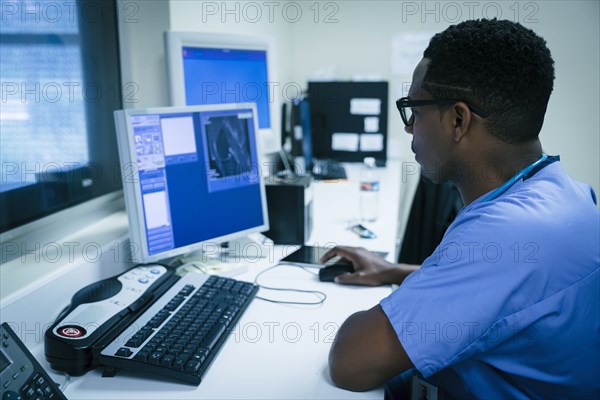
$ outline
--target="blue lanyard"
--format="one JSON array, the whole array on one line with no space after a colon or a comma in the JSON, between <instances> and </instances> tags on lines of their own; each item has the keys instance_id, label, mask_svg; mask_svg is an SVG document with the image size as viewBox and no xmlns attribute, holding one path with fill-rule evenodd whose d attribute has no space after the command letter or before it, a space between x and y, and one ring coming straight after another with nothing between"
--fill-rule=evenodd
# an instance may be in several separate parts
<instances>
[{"instance_id":1,"label":"blue lanyard","mask_svg":"<svg viewBox=\"0 0 600 400\"><path fill-rule=\"evenodd\" d=\"M543 153L541 158L522 170L501 186L495 190L482 201L483 202L494 200L502 194L518 181L529 173L548 158L547 154Z\"/></svg>"}]
</instances>

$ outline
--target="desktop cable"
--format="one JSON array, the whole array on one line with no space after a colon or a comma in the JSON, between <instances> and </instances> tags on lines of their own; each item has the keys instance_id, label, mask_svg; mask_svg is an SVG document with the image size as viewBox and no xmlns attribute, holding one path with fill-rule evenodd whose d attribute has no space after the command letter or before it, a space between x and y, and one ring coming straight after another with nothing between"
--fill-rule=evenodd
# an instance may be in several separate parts
<instances>
[{"instance_id":1,"label":"desktop cable","mask_svg":"<svg viewBox=\"0 0 600 400\"><path fill-rule=\"evenodd\" d=\"M310 293L316 295L319 299L318 301L310 302L301 302L291 301L277 300L266 298L256 295L255 298L274 303L281 304L310 305L318 305L323 304L327 297L325 293L315 290L307 290L291 288L283 288L271 287L263 285L259 283L259 278L265 273L275 268L284 266L288 266L300 268L311 274L316 275L317 274L300 265L290 264L277 264L266 269L262 271L255 277L254 284L258 286L262 289L268 290L281 291L293 292L302 293Z\"/></svg>"}]
</instances>

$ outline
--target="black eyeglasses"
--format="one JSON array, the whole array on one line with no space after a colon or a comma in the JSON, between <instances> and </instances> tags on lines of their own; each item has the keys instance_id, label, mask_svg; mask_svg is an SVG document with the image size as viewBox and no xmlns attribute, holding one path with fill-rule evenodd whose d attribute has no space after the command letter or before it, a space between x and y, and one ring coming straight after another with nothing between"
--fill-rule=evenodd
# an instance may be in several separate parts
<instances>
[{"instance_id":1,"label":"black eyeglasses","mask_svg":"<svg viewBox=\"0 0 600 400\"><path fill-rule=\"evenodd\" d=\"M412 100L408 97L404 97L397 100L396 104L402 119L405 126L412 126L414 123L414 116L412 111L412 107L431 105L451 104L463 100L457 99L441 99L419 100ZM487 118L490 114L472 105L467 104L471 111L482 118Z\"/></svg>"}]
</instances>

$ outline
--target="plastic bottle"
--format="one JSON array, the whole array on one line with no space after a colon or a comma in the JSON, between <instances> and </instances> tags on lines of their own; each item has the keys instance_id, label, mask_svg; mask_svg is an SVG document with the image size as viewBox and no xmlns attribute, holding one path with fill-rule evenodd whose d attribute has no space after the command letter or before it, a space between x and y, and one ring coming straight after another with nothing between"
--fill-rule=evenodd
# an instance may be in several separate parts
<instances>
[{"instance_id":1,"label":"plastic bottle","mask_svg":"<svg viewBox=\"0 0 600 400\"><path fill-rule=\"evenodd\" d=\"M363 166L360 177L360 202L359 207L361 220L368 222L372 222L376 220L378 215L379 188L380 189L379 175L376 166L374 157L366 157L363 161Z\"/></svg>"}]
</instances>

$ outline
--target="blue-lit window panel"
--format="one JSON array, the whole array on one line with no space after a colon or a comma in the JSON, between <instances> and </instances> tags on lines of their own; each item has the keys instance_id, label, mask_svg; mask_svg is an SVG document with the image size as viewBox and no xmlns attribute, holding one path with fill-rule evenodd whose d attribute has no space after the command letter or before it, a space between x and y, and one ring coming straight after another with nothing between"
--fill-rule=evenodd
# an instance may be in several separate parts
<instances>
[{"instance_id":1,"label":"blue-lit window panel","mask_svg":"<svg viewBox=\"0 0 600 400\"><path fill-rule=\"evenodd\" d=\"M83 83L80 49L74 45L32 45L2 44L0 51L0 66L2 73L3 98L0 113L0 141L2 157L2 184L11 185L17 183L32 183L36 181L35 171L43 173L59 168L64 170L76 165L81 166L89 161L85 115L85 102L94 100L99 95L93 83ZM14 173L15 165L19 173Z\"/></svg>"},{"instance_id":2,"label":"blue-lit window panel","mask_svg":"<svg viewBox=\"0 0 600 400\"><path fill-rule=\"evenodd\" d=\"M55 0L20 0L16 1L6 0L0 0L0 12L1 16L0 33L5 34L74 34L78 33L79 17L76 2L72 0L59 1ZM89 2L82 11L83 18L91 22L98 20L102 17L101 12L94 2Z\"/></svg>"},{"instance_id":3,"label":"blue-lit window panel","mask_svg":"<svg viewBox=\"0 0 600 400\"><path fill-rule=\"evenodd\" d=\"M75 2L35 1L12 1L2 0L0 4L2 19L0 30L0 67L2 86L2 95L0 113L0 134L1 169L0 192L36 182L43 178L45 172L64 170L85 164L89 161L85 115L85 93L78 33L78 11Z\"/></svg>"},{"instance_id":4,"label":"blue-lit window panel","mask_svg":"<svg viewBox=\"0 0 600 400\"><path fill-rule=\"evenodd\" d=\"M0 108L0 232L11 230L70 207L119 189L120 185L116 139L114 132L113 111L122 107L118 61L117 0L0 0L0 74L2 85Z\"/></svg>"}]
</instances>

